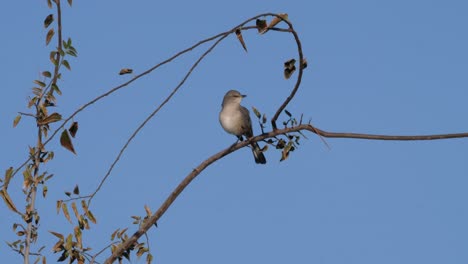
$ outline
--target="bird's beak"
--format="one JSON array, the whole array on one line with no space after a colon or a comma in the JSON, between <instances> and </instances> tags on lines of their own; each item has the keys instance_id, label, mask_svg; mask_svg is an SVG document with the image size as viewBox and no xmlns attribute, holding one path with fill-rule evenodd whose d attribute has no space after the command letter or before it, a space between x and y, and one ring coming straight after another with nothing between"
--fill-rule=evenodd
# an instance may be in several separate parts
<instances>
[{"instance_id":1,"label":"bird's beak","mask_svg":"<svg viewBox=\"0 0 468 264\"><path fill-rule=\"evenodd\" d=\"M244 98L248 96L246 95L240 95Z\"/></svg>"}]
</instances>

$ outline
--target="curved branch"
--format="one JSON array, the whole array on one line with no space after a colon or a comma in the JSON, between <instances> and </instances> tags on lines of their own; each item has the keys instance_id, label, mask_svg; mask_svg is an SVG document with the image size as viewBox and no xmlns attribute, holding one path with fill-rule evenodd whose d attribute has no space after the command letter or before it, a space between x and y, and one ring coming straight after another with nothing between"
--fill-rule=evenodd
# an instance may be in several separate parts
<instances>
[{"instance_id":1,"label":"curved branch","mask_svg":"<svg viewBox=\"0 0 468 264\"><path fill-rule=\"evenodd\" d=\"M213 155L204 161L189 173L170 194L156 212L142 224L136 232L127 240L118 246L113 253L105 262L109 264L116 260L126 249L130 247L158 221L182 192L200 173L213 163L231 153L251 144L251 142L256 142L293 132L299 132L305 130L324 137L331 138L369 139L370 140L389 140L402 141L450 139L457 138L468 138L468 133L443 134L423 135L397 135L393 136L389 135L364 134L356 133L329 132L315 127L310 124L303 124L295 126L281 129L277 129L235 144Z\"/></svg>"},{"instance_id":2,"label":"curved branch","mask_svg":"<svg viewBox=\"0 0 468 264\"><path fill-rule=\"evenodd\" d=\"M302 78L304 67L303 63L302 63L304 58L303 57L302 45L298 35L296 31L293 29L293 25L289 21L278 15L274 15L279 18L289 26L289 30L293 35L296 42L298 52L299 60L298 65L299 63L299 70L297 80L295 85L293 89L290 94L283 103L278 109L275 114L271 120L271 122L273 130L277 130L276 122L279 116L293 98L295 95L300 86Z\"/></svg>"}]
</instances>

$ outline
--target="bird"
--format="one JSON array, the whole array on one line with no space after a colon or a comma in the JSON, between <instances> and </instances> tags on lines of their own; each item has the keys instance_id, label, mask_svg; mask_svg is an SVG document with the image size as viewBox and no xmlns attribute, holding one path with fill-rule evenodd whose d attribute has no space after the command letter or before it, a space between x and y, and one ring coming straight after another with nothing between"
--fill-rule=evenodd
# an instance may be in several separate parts
<instances>
[{"instance_id":1,"label":"bird","mask_svg":"<svg viewBox=\"0 0 468 264\"><path fill-rule=\"evenodd\" d=\"M247 96L242 94L236 90L229 90L225 95L223 99L222 106L219 116L219 120L222 127L226 132L235 135L241 142L244 135L247 139L253 137L253 132L249 110L240 104L242 99ZM266 159L257 142L251 142L252 151L257 164L266 164Z\"/></svg>"}]
</instances>

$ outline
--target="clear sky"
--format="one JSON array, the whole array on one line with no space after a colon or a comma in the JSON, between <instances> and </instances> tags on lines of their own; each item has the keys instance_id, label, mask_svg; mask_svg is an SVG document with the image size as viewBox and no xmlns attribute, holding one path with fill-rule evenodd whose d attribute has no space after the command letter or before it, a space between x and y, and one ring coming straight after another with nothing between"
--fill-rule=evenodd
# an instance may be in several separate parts
<instances>
[{"instance_id":1,"label":"clear sky","mask_svg":"<svg viewBox=\"0 0 468 264\"><path fill-rule=\"evenodd\" d=\"M468 263L468 191L468 139L418 142L390 142L347 139L328 139L329 151L314 134L306 133L308 137L286 162L279 162L280 153L271 148L266 154L268 162L265 166L255 164L249 149L242 149L220 160L201 173L159 221L159 228L150 230L150 247L157 263L319 263L323 264ZM63 73L57 111L66 117L83 104L132 77L117 75L122 67L132 68L138 74L200 40L231 28L248 18L264 12L287 13L300 37L308 64L300 90L287 109L297 117L302 114L316 126L327 131L403 135L467 132L468 64L467 1L334 1L77 1L71 9L64 4L63 31L65 37L71 37L80 57L70 60L72 71ZM287 81L282 76L283 62L297 55L292 37L287 34L271 32L261 36L252 30L243 34L249 53L244 52L234 35L230 36L203 61L172 100L136 137L90 207L99 221L84 236L85 243L97 252L109 243L111 233L118 228L132 227L130 215L144 215L145 204L155 211L176 185L200 162L233 143L236 137L224 133L218 121L221 100L227 90L236 89L249 96L242 103L247 107L255 106L270 117L289 93L296 76ZM46 231L72 233L72 226L55 212L55 200L67 198L64 193L79 184L82 194L92 193L130 134L179 82L194 61L208 46L204 46L93 105L76 117L80 127L75 144L76 156L60 147L57 138L47 147L55 150L56 158L44 168L55 175L49 186L48 198L37 201L41 217L39 245L46 244L49 264L60 257L49 252L55 238ZM3 99L0 105L0 168L2 173L10 166L18 167L27 157L27 146L35 144L35 124L26 118L13 130L12 122L18 111L25 111L33 82L43 70L51 70L42 22L49 12L44 1L6 1L0 12L1 33L0 66ZM20 263L19 257L11 252L4 242L16 240L10 226L17 218L0 202L0 254L4 263ZM20 204L22 175L18 175L10 189L12 198Z\"/></svg>"}]
</instances>

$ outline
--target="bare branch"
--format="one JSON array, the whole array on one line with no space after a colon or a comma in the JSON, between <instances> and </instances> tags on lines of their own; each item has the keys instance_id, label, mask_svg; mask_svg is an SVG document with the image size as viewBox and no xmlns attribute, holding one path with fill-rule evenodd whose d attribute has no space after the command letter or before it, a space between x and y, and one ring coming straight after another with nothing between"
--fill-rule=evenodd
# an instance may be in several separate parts
<instances>
[{"instance_id":1,"label":"bare branch","mask_svg":"<svg viewBox=\"0 0 468 264\"><path fill-rule=\"evenodd\" d=\"M468 137L468 133L445 134L425 135L397 135L393 136L389 135L362 134L358 133L345 133L324 131L309 124L302 124L297 126L281 129L277 129L272 131L235 144L215 154L204 161L194 169L185 177L166 199L157 211L141 225L139 229L127 240L118 246L112 255L107 259L105 263L111 263L117 259L124 251L132 245L156 223L172 204L186 187L205 169L210 165L218 160L231 153L249 145L253 142L261 141L269 138L273 138L279 135L293 132L297 132L305 130L327 138L343 138L358 139L381 140L407 141L410 140L436 140L443 139L464 138Z\"/></svg>"}]
</instances>

